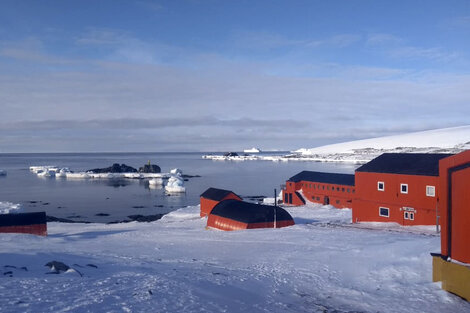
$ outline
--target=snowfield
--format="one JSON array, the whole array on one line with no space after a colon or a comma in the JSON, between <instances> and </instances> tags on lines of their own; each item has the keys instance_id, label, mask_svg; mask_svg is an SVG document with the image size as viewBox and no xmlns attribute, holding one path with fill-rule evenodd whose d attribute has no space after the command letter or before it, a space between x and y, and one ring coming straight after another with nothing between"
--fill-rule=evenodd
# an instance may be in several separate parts
<instances>
[{"instance_id":1,"label":"snowfield","mask_svg":"<svg viewBox=\"0 0 470 313\"><path fill-rule=\"evenodd\" d=\"M383 153L458 153L470 148L470 125L457 127L431 130L398 135L359 140L307 149L303 148L295 151L297 158L307 160L315 161L338 162L346 162L365 163L370 160Z\"/></svg>"},{"instance_id":2,"label":"snowfield","mask_svg":"<svg viewBox=\"0 0 470 313\"><path fill-rule=\"evenodd\" d=\"M264 229L228 232L205 229L206 219L199 218L199 206L189 207L175 211L152 223L102 224L75 224L49 223L49 237L15 234L0 234L0 303L0 312L401 312L470 312L470 303L442 290L439 283L431 283L432 268L430 252L440 252L440 238L430 231L409 232L402 226L401 231L363 229L350 226L351 210L339 210L326 206L311 204L303 207L286 208L296 220L297 225L280 229ZM71 267L68 271L54 274L44 265L51 261L60 261Z\"/></svg>"},{"instance_id":3,"label":"snowfield","mask_svg":"<svg viewBox=\"0 0 470 313\"><path fill-rule=\"evenodd\" d=\"M451 153L455 154L470 149L470 125L457 127L432 130L405 134L352 141L313 148L301 148L287 155L242 155L236 156L214 155L204 155L203 158L218 161L251 161L255 160L279 162L297 161L316 162L344 162L356 164L364 164L384 153Z\"/></svg>"}]
</instances>

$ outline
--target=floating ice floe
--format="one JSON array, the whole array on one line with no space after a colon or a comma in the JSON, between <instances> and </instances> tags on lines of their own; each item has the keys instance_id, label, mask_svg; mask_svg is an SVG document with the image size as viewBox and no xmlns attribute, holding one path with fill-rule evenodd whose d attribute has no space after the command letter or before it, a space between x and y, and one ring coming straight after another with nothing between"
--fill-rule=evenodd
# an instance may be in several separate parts
<instances>
[{"instance_id":1,"label":"floating ice floe","mask_svg":"<svg viewBox=\"0 0 470 313\"><path fill-rule=\"evenodd\" d=\"M5 201L6 202L0 201L0 214L1 214L20 213L22 209L20 204L16 204L11 202Z\"/></svg>"},{"instance_id":2,"label":"floating ice floe","mask_svg":"<svg viewBox=\"0 0 470 313\"><path fill-rule=\"evenodd\" d=\"M45 170L39 170L37 173L38 177L55 177L56 173L55 171L47 169L43 169Z\"/></svg>"},{"instance_id":3,"label":"floating ice floe","mask_svg":"<svg viewBox=\"0 0 470 313\"><path fill-rule=\"evenodd\" d=\"M181 177L182 173L181 170L176 169L171 171L175 173L175 174L169 178L167 185L165 187L165 191L169 193L185 193L186 189L185 190L183 178ZM177 170L179 171L174 171Z\"/></svg>"},{"instance_id":4,"label":"floating ice floe","mask_svg":"<svg viewBox=\"0 0 470 313\"><path fill-rule=\"evenodd\" d=\"M0 176L6 176L7 174L6 170L4 170L0 169Z\"/></svg>"},{"instance_id":5,"label":"floating ice floe","mask_svg":"<svg viewBox=\"0 0 470 313\"><path fill-rule=\"evenodd\" d=\"M170 171L170 174L174 175L181 176L183 172L182 171L181 169L177 168L173 169Z\"/></svg>"},{"instance_id":6,"label":"floating ice floe","mask_svg":"<svg viewBox=\"0 0 470 313\"><path fill-rule=\"evenodd\" d=\"M149 180L149 185L158 186L158 185L162 185L163 183L163 178L157 177L155 178L153 178Z\"/></svg>"},{"instance_id":7,"label":"floating ice floe","mask_svg":"<svg viewBox=\"0 0 470 313\"><path fill-rule=\"evenodd\" d=\"M45 166L30 166L29 170L37 174L40 172L48 171L52 171L56 172L60 170L59 169L57 166L53 165L49 165Z\"/></svg>"},{"instance_id":8,"label":"floating ice floe","mask_svg":"<svg viewBox=\"0 0 470 313\"><path fill-rule=\"evenodd\" d=\"M67 177L67 173L71 173L70 169L68 168L62 168L56 173L56 177L60 177L65 178Z\"/></svg>"},{"instance_id":9,"label":"floating ice floe","mask_svg":"<svg viewBox=\"0 0 470 313\"><path fill-rule=\"evenodd\" d=\"M66 173L66 178L69 179L89 179L90 177L87 173L81 172L77 173L73 173L69 172L71 173Z\"/></svg>"}]
</instances>

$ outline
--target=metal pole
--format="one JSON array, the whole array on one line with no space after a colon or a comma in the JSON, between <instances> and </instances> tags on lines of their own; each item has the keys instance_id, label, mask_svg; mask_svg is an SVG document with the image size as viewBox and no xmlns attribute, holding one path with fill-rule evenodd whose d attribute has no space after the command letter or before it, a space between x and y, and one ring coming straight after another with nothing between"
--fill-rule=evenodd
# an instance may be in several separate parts
<instances>
[{"instance_id":1,"label":"metal pole","mask_svg":"<svg viewBox=\"0 0 470 313\"><path fill-rule=\"evenodd\" d=\"M276 212L277 196L277 191L278 190L274 189L274 227L275 229L277 225L276 224Z\"/></svg>"}]
</instances>

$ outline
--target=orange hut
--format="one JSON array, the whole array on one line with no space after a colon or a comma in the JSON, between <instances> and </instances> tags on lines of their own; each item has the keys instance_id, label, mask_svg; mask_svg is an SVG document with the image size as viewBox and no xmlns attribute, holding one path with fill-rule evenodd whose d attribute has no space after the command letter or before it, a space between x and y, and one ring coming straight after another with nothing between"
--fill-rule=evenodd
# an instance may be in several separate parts
<instances>
[{"instance_id":1,"label":"orange hut","mask_svg":"<svg viewBox=\"0 0 470 313\"><path fill-rule=\"evenodd\" d=\"M227 231L236 230L262 228L279 228L294 225L294 221L291 215L285 210L277 206L273 206L263 205L235 200L224 200L217 204L212 210L208 216L207 225L208 228L214 228Z\"/></svg>"},{"instance_id":2,"label":"orange hut","mask_svg":"<svg viewBox=\"0 0 470 313\"><path fill-rule=\"evenodd\" d=\"M207 216L218 203L223 200L232 199L241 201L243 199L233 192L228 190L213 188L208 188L205 192L200 195L200 216L203 217Z\"/></svg>"}]
</instances>

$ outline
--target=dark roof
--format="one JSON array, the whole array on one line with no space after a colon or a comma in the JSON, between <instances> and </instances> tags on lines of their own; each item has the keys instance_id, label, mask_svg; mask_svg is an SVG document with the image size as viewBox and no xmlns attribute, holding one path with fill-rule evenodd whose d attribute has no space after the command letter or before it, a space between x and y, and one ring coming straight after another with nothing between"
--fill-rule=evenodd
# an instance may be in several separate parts
<instances>
[{"instance_id":1,"label":"dark roof","mask_svg":"<svg viewBox=\"0 0 470 313\"><path fill-rule=\"evenodd\" d=\"M289 181L296 182L304 181L324 183L354 186L355 184L355 179L354 174L329 173L324 172L302 171L289 179Z\"/></svg>"},{"instance_id":2,"label":"dark roof","mask_svg":"<svg viewBox=\"0 0 470 313\"><path fill-rule=\"evenodd\" d=\"M453 154L409 153L384 153L366 164L355 170L358 172L364 172L387 173L397 174L414 175L435 176L439 176L439 160L450 156Z\"/></svg>"},{"instance_id":3,"label":"dark roof","mask_svg":"<svg viewBox=\"0 0 470 313\"><path fill-rule=\"evenodd\" d=\"M208 188L205 192L200 195L200 197L202 197L208 199L219 201L223 200L226 196L232 193L233 194L237 196L241 199L241 197L240 197L231 191L222 189L212 188Z\"/></svg>"},{"instance_id":4,"label":"dark roof","mask_svg":"<svg viewBox=\"0 0 470 313\"><path fill-rule=\"evenodd\" d=\"M277 206L262 205L235 200L223 200L214 207L210 214L230 219L244 223L253 223L274 222L274 210L276 210L276 221L283 221L292 220L291 215L283 209Z\"/></svg>"},{"instance_id":5,"label":"dark roof","mask_svg":"<svg viewBox=\"0 0 470 313\"><path fill-rule=\"evenodd\" d=\"M0 214L0 227L11 226L22 226L29 225L46 224L46 212L33 212L31 213L18 213L4 214Z\"/></svg>"}]
</instances>

